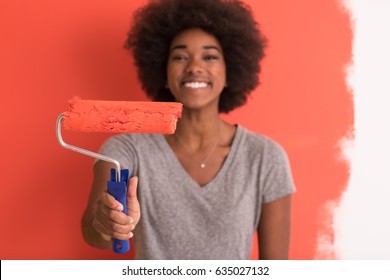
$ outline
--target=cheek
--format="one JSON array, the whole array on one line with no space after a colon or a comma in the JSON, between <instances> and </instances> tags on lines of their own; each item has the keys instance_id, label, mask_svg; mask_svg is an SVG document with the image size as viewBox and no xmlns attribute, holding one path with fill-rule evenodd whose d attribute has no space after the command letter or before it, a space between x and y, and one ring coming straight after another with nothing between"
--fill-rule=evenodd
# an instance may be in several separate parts
<instances>
[{"instance_id":1,"label":"cheek","mask_svg":"<svg viewBox=\"0 0 390 280\"><path fill-rule=\"evenodd\" d=\"M178 78L181 72L180 71L179 67L175 66L177 67L172 66L168 66L167 69L167 81L173 83L171 82L175 82Z\"/></svg>"},{"instance_id":2,"label":"cheek","mask_svg":"<svg viewBox=\"0 0 390 280\"><path fill-rule=\"evenodd\" d=\"M178 81L179 73L177 67L168 67L167 69L166 86L170 91L172 95L176 98L177 96L177 94L176 94L179 90L179 86L180 86Z\"/></svg>"},{"instance_id":3,"label":"cheek","mask_svg":"<svg viewBox=\"0 0 390 280\"><path fill-rule=\"evenodd\" d=\"M218 86L219 84L222 88L226 86L224 85L227 85L226 75L226 71L225 67L221 67L216 71L215 72L215 76L219 77L218 78Z\"/></svg>"}]
</instances>

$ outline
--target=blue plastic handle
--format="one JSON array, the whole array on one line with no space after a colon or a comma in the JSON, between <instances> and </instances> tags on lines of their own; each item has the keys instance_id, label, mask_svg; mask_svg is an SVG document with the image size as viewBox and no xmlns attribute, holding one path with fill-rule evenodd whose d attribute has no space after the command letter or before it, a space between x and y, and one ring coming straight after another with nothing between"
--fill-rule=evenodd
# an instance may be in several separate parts
<instances>
[{"instance_id":1,"label":"blue plastic handle","mask_svg":"<svg viewBox=\"0 0 390 280\"><path fill-rule=\"evenodd\" d=\"M126 201L129 175L129 170L125 169L121 171L120 178L120 182L117 182L116 177L116 169L111 169L110 177L110 181L107 182L107 187L109 195L110 194L118 201L123 205L123 213L127 214L127 205ZM112 246L114 252L120 254L127 253L130 249L130 244L129 240L123 240L113 239L112 242L113 248Z\"/></svg>"}]
</instances>

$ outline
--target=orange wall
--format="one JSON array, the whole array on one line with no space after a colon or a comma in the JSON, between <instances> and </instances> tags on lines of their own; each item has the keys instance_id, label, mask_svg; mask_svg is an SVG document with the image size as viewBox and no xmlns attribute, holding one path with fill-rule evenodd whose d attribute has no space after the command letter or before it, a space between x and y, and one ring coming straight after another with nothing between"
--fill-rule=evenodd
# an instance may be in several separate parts
<instances>
[{"instance_id":1,"label":"orange wall","mask_svg":"<svg viewBox=\"0 0 390 280\"><path fill-rule=\"evenodd\" d=\"M0 151L2 156L1 167L2 181L0 201L0 259L105 259L129 257L91 248L83 242L80 229L80 219L86 203L91 183L93 159L65 150L58 145L55 136L55 121L59 113L66 109L68 99L74 95L94 99L138 100L145 99L138 85L130 56L121 48L130 23L130 16L134 8L145 2L121 0L111 1L51 1L47 0L25 1L3 0L0 4L0 71L1 115L0 122L2 133ZM254 12L270 42L267 57L263 65L262 84L254 93L247 105L226 117L231 123L239 123L250 129L274 138L284 146L290 157L294 178L298 190L293 199L293 224L290 256L294 259L310 259L315 258L317 235L326 231L332 237L326 226L328 222L321 213L324 202L339 198L348 177L348 166L339 160L337 142L353 125L353 103L344 83L344 67L351 57L351 33L348 16L340 11L338 1L284 0L247 0ZM74 144L96 151L107 135L64 132L64 139Z\"/></svg>"}]
</instances>

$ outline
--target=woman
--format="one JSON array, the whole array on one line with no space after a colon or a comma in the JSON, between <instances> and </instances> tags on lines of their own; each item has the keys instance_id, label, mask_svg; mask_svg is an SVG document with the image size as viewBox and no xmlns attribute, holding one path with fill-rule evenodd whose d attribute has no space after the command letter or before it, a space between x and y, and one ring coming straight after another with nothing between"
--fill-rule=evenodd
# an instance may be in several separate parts
<instances>
[{"instance_id":1,"label":"woman","mask_svg":"<svg viewBox=\"0 0 390 280\"><path fill-rule=\"evenodd\" d=\"M119 160L124 168L130 169L135 176L130 179L128 195L128 216L122 213L122 205L106 192L106 175L112 166L108 163L99 161L94 166L94 181L87 208L83 218L83 232L86 243L99 248L111 248L111 237L124 240L135 236L136 258L141 259L248 259L251 253L253 233L257 230L259 238L259 254L261 259L287 259L289 246L291 193L294 189L287 158L281 147L272 140L249 131L239 125L231 125L220 118L220 113L227 113L245 103L248 95L258 84L259 64L264 55L265 40L260 34L249 8L239 1L207 0L167 0L151 2L137 11L126 45L132 49L140 80L144 90L153 101L177 101L183 104L183 113L174 135L137 134L113 136L103 145L101 152Z\"/></svg>"}]
</instances>

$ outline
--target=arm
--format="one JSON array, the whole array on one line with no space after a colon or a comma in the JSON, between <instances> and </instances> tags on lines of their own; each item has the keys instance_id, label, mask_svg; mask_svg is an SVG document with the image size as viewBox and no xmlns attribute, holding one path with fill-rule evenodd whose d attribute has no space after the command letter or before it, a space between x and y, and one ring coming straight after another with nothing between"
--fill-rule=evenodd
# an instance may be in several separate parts
<instances>
[{"instance_id":1,"label":"arm","mask_svg":"<svg viewBox=\"0 0 390 280\"><path fill-rule=\"evenodd\" d=\"M259 255L260 259L288 259L290 236L290 223L291 201L291 194L284 197L268 203L263 204L261 214L258 230L259 246Z\"/></svg>"},{"instance_id":2,"label":"arm","mask_svg":"<svg viewBox=\"0 0 390 280\"><path fill-rule=\"evenodd\" d=\"M126 240L132 237L132 232L139 220L140 216L140 209L136 193L137 183L137 177L132 177L129 181L127 200L127 208L129 216L122 213L123 206L110 195L107 193L107 182L109 179L110 170L115 165L102 161L98 161L94 167L94 178L87 206L82 219L82 231L84 239L87 243L94 247L105 249L111 248L111 238Z\"/></svg>"}]
</instances>

